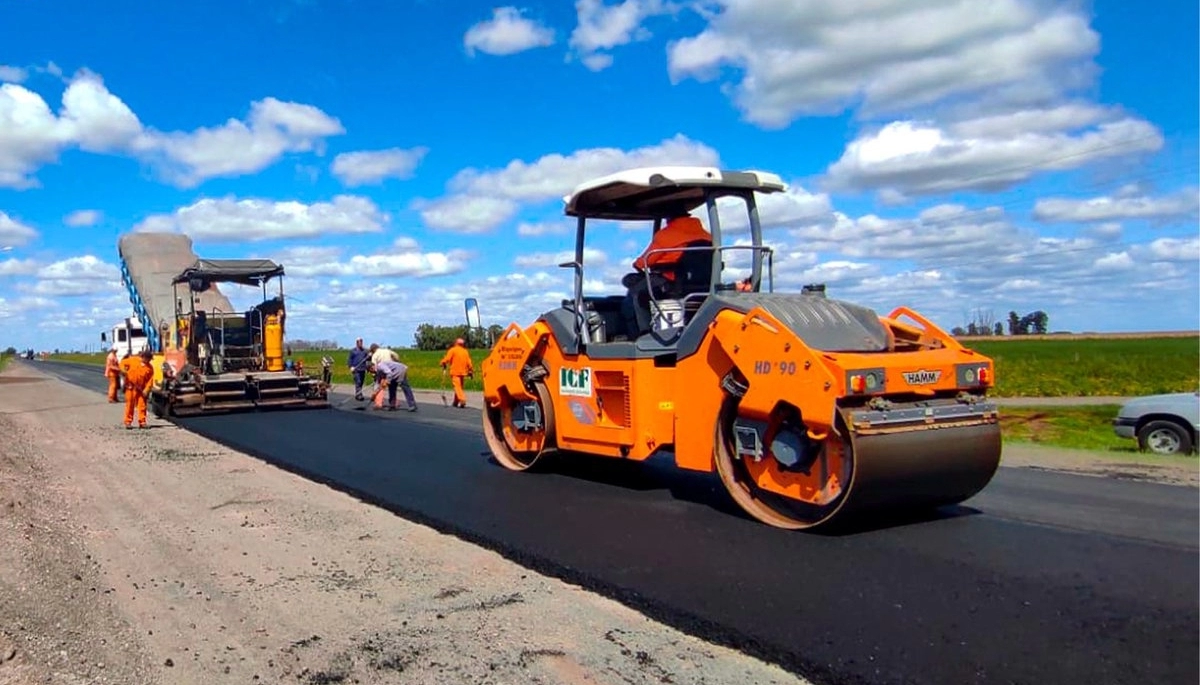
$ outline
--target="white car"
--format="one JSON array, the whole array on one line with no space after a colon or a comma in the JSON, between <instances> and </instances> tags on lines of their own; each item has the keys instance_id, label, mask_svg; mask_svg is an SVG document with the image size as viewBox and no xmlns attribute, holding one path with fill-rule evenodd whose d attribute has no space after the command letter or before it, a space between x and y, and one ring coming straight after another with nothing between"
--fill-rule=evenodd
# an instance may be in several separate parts
<instances>
[{"instance_id":1,"label":"white car","mask_svg":"<svg viewBox=\"0 0 1200 685\"><path fill-rule=\"evenodd\" d=\"M1200 430L1200 392L1153 395L1135 398L1123 405L1113 420L1113 427L1118 436L1137 440L1140 449L1166 455L1187 454L1196 449L1197 435Z\"/></svg>"}]
</instances>

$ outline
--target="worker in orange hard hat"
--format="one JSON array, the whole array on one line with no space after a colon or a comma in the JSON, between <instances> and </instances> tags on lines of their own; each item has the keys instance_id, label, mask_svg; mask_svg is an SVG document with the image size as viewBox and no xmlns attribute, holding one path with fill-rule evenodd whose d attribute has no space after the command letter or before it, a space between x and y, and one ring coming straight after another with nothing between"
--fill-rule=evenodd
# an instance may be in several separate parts
<instances>
[{"instance_id":1,"label":"worker in orange hard hat","mask_svg":"<svg viewBox=\"0 0 1200 685\"><path fill-rule=\"evenodd\" d=\"M126 404L124 418L125 429L131 429L136 407L139 428L147 428L147 413L146 400L154 379L154 372L151 362L153 353L147 348L141 351L140 355L127 357L120 363L120 369L125 381L125 394Z\"/></svg>"},{"instance_id":2,"label":"worker in orange hard hat","mask_svg":"<svg viewBox=\"0 0 1200 685\"><path fill-rule=\"evenodd\" d=\"M698 218L687 214L680 214L669 219L665 226L654 233L650 243L632 265L638 272L627 274L621 281L628 291L622 306L622 312L627 328L636 335L648 329L650 316L649 299L652 290L658 297L669 290L678 279L676 269L686 253L682 248L713 247L712 237ZM704 259L711 259L711 249L703 252ZM646 268L650 271L648 283L646 274L640 272Z\"/></svg>"},{"instance_id":3,"label":"worker in orange hard hat","mask_svg":"<svg viewBox=\"0 0 1200 685\"><path fill-rule=\"evenodd\" d=\"M463 381L465 377L473 377L473 363L465 346L465 342L462 338L458 338L439 363L446 372L447 368L452 380L455 396L452 407L463 408L467 407Z\"/></svg>"},{"instance_id":4,"label":"worker in orange hard hat","mask_svg":"<svg viewBox=\"0 0 1200 685\"><path fill-rule=\"evenodd\" d=\"M654 251L689 246L712 246L712 237L698 218L686 214L672 218L658 231L654 233L650 243L632 265L635 270L641 270L647 267L662 274L665 279L671 281L676 279L672 268L682 257L684 252L680 250L650 253Z\"/></svg>"},{"instance_id":5,"label":"worker in orange hard hat","mask_svg":"<svg viewBox=\"0 0 1200 685\"><path fill-rule=\"evenodd\" d=\"M107 398L109 403L114 403L118 402L118 392L120 384L121 371L115 345L110 350L107 356L105 364L105 375L108 380L108 389Z\"/></svg>"}]
</instances>

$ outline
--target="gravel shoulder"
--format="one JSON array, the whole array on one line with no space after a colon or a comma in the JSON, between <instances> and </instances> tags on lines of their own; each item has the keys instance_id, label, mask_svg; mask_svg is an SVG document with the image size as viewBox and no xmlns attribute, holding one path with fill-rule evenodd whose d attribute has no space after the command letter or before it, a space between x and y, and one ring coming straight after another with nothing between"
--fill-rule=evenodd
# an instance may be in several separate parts
<instances>
[{"instance_id":1,"label":"gravel shoulder","mask_svg":"<svg viewBox=\"0 0 1200 685\"><path fill-rule=\"evenodd\" d=\"M1126 453L1111 453L1046 447L1030 443L1006 442L1002 449L1001 466L1005 467L1049 470L1082 475L1195 487L1200 487L1200 461L1195 457L1171 457L1153 456L1134 452Z\"/></svg>"},{"instance_id":2,"label":"gravel shoulder","mask_svg":"<svg viewBox=\"0 0 1200 685\"><path fill-rule=\"evenodd\" d=\"M150 430L125 431L120 425L121 405L108 404L101 395L57 380L25 364L14 364L0 375L0 684L51 683L574 683L805 683L772 665L681 633L594 593L532 572L483 549L411 522L152 418Z\"/></svg>"}]
</instances>

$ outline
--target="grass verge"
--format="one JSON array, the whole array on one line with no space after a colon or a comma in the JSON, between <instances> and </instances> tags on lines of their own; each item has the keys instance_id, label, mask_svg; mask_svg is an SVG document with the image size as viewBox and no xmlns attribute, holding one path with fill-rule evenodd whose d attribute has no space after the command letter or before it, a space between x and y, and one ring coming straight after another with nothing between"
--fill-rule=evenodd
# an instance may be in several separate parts
<instances>
[{"instance_id":1,"label":"grass verge","mask_svg":"<svg viewBox=\"0 0 1200 685\"><path fill-rule=\"evenodd\" d=\"M1122 439L1114 433L1111 422L1119 409L1119 405L1089 405L1065 407L1031 407L1007 406L1000 408L1002 433L1006 441L1023 442L1064 448L1137 454L1136 441Z\"/></svg>"},{"instance_id":2,"label":"grass verge","mask_svg":"<svg viewBox=\"0 0 1200 685\"><path fill-rule=\"evenodd\" d=\"M1196 453L1168 457L1138 450L1137 440L1122 438L1116 435L1111 424L1119 409L1119 405L1102 404L1098 405L1043 407L1004 406L1000 410L1002 432L1004 443L1020 443L1085 451L1111 458L1142 463L1173 463L1181 465L1197 465Z\"/></svg>"}]
</instances>

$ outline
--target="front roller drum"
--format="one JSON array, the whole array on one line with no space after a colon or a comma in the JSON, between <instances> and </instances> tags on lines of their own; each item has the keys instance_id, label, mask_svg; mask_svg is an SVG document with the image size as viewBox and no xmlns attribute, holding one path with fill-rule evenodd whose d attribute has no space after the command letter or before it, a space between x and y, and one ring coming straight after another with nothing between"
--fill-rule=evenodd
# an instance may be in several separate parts
<instances>
[{"instance_id":1,"label":"front roller drum","mask_svg":"<svg viewBox=\"0 0 1200 685\"><path fill-rule=\"evenodd\" d=\"M484 437L492 454L503 467L516 471L530 470L544 457L556 451L556 435L554 409L549 392L543 382L536 381L531 384L538 401L530 403L519 403L505 397L497 408L485 405L482 418Z\"/></svg>"},{"instance_id":2,"label":"front roller drum","mask_svg":"<svg viewBox=\"0 0 1200 685\"><path fill-rule=\"evenodd\" d=\"M787 469L768 450L756 457L742 453L737 442L737 399L729 396L723 406L716 428L714 455L718 475L734 500L749 514L763 523L790 530L812 529L855 514L958 504L985 488L998 467L1001 449L999 421L975 416L940 424L917 424L870 431L852 431L842 419L799 468Z\"/></svg>"}]
</instances>

